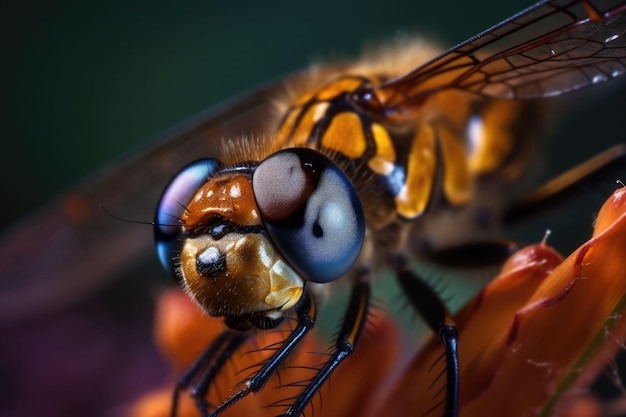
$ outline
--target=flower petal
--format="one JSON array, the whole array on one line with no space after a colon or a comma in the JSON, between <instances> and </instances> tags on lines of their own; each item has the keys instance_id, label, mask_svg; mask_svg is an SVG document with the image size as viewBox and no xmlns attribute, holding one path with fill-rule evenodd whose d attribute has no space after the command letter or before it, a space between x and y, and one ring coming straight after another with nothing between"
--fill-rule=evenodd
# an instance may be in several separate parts
<instances>
[{"instance_id":1,"label":"flower petal","mask_svg":"<svg viewBox=\"0 0 626 417\"><path fill-rule=\"evenodd\" d=\"M560 264L553 251L542 245L531 247L515 255L509 266L456 316L460 332L459 349L461 376L461 413L464 417L493 415L502 416L551 415L558 405L561 410L581 388L589 385L599 372L621 347L620 341L626 336L626 320L621 319L626 303L626 189L622 188L612 196L599 213L594 236ZM445 364L436 361L442 351L437 340L432 340L418 353L382 409L386 415L406 415L405 409L419 415L440 404L445 393L439 391L445 384L445 376L435 379ZM527 258L516 259L521 255Z\"/></svg>"}]
</instances>

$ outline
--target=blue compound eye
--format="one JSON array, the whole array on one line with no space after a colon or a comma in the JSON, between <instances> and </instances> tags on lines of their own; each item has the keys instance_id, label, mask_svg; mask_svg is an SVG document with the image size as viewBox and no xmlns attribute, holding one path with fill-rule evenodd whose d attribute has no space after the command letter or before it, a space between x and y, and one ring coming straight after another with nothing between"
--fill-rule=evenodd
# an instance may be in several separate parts
<instances>
[{"instance_id":1,"label":"blue compound eye","mask_svg":"<svg viewBox=\"0 0 626 417\"><path fill-rule=\"evenodd\" d=\"M219 161L207 158L196 161L183 168L170 182L162 194L156 209L154 231L157 252L160 262L166 270L175 276L175 259L180 252L182 242L180 238L182 231L182 225L180 221L186 207L201 186L207 181L209 177L220 165Z\"/></svg>"},{"instance_id":2,"label":"blue compound eye","mask_svg":"<svg viewBox=\"0 0 626 417\"><path fill-rule=\"evenodd\" d=\"M303 148L295 148L278 152L265 159L254 171L252 183L255 197L267 231L275 245L291 266L310 281L324 283L338 279L352 267L362 248L365 230L364 213L358 196L351 182L335 164L317 151Z\"/></svg>"}]
</instances>

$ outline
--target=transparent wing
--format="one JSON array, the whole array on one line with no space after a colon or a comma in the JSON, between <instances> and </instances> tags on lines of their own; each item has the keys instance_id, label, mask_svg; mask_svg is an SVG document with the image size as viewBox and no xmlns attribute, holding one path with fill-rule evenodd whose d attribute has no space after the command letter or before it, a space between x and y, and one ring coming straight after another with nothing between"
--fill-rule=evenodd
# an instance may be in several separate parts
<instances>
[{"instance_id":1,"label":"transparent wing","mask_svg":"<svg viewBox=\"0 0 626 417\"><path fill-rule=\"evenodd\" d=\"M463 43L406 75L388 82L376 90L376 95L384 108L389 112L406 110L423 102L425 97L442 89L455 88L494 98L515 99L525 99L552 96L617 77L626 71L626 2L611 0L554 0L541 2Z\"/></svg>"},{"instance_id":2,"label":"transparent wing","mask_svg":"<svg viewBox=\"0 0 626 417\"><path fill-rule=\"evenodd\" d=\"M220 139L232 137L234 141L273 130L267 126L268 121L275 120L274 109L270 102L278 91L282 91L286 82L297 82L297 76L261 88L248 96L235 100L205 114L164 135L150 148L138 155L114 164L88 180L82 185L61 196L8 230L0 238L0 323L25 318L32 314L41 315L88 296L117 278L126 276L149 261L154 250L151 226L120 221L107 214L100 206L125 219L151 221L159 197L165 186L178 169L193 160L208 156L220 156ZM150 280L142 275L139 280Z\"/></svg>"}]
</instances>

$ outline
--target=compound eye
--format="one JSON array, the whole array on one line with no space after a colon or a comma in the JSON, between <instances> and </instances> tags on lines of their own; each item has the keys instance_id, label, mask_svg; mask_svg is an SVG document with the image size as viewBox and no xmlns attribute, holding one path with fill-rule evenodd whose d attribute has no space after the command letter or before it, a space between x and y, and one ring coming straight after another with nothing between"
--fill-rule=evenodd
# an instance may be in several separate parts
<instances>
[{"instance_id":1,"label":"compound eye","mask_svg":"<svg viewBox=\"0 0 626 417\"><path fill-rule=\"evenodd\" d=\"M295 148L278 152L265 159L255 170L252 181L255 197L267 231L277 248L294 269L311 281L321 283L330 282L344 275L352 266L360 253L364 238L365 226L363 210L357 194L350 180L333 162L317 151L303 148Z\"/></svg>"},{"instance_id":2,"label":"compound eye","mask_svg":"<svg viewBox=\"0 0 626 417\"><path fill-rule=\"evenodd\" d=\"M155 215L154 233L157 252L160 262L167 271L178 279L175 272L176 267L175 260L180 253L182 246L182 225L181 221L186 207L201 186L207 181L209 177L220 165L218 160L207 158L193 162L182 169L170 182L165 189L158 203Z\"/></svg>"}]
</instances>

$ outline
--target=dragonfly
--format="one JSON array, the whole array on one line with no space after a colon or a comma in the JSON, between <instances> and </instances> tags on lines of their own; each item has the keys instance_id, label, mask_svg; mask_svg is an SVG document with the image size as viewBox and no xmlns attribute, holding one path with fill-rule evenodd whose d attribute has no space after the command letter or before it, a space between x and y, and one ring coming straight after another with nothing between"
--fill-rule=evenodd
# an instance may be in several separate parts
<instances>
[{"instance_id":1,"label":"dragonfly","mask_svg":"<svg viewBox=\"0 0 626 417\"><path fill-rule=\"evenodd\" d=\"M459 46L450 53L406 75L398 74L384 74L370 86L366 83L350 90L341 90L342 94L347 93L353 94L354 103L362 112L375 115L372 119L388 118L402 124L416 116L412 113L422 107L422 103L432 97L447 95L442 90L463 90L486 97L501 99L530 99L558 94L615 77L620 74L620 55L608 57L607 61L611 66L599 68L599 58L592 58L585 68L591 71L585 73L574 82L563 81L557 67L548 69L556 72L546 79L555 81L533 80L542 64L552 62L564 64L561 68L567 76L571 76L572 58L568 58L568 43L554 42L554 47L548 47L550 36L546 35L546 39L535 41L541 51L518 44L518 38L512 37L515 41L512 45L508 45L509 36L503 36L499 44L494 40L496 51L503 51L510 47L519 47L518 51L505 58L515 57L521 67L531 66L527 73L505 70L501 74L509 74L515 83L510 85L508 80L493 80L486 76L491 74L495 65L503 64L496 54L493 59L479 57L485 49L480 43L487 37L481 36ZM179 152L173 158L167 141L163 142L164 146L154 148L149 155L141 156L142 178L128 176L123 166L117 173L110 174L106 184L118 181L125 183L125 194L142 193L158 194L163 186L162 182L156 181L152 184L146 184L144 180L152 175L162 177L163 171L172 171L193 159L188 155L218 155L224 152L221 142L214 140L215 137L238 138L241 131L251 131L272 132L276 128L267 125L267 120L276 120L275 108L267 105L268 90L262 89L245 102L239 102L223 108L217 112L201 118L182 133L174 134ZM605 16L596 9L595 4L584 2L573 2L578 17L563 26L562 33L569 35L575 32L579 26L583 30L601 22L613 21L613 32L609 32L602 40L609 45L616 45L615 51L621 51L620 46L623 23L621 19L623 4L611 5ZM94 208L90 205L90 195L98 195L104 193L95 187L86 194L77 193L66 196L55 213L48 213L50 223L56 223L60 215L66 225L74 229L81 227L89 228L90 211ZM134 240L124 232L112 230L108 232L112 241L124 242L123 248L136 247L132 250L121 249L114 253L109 252L105 255L111 260L105 264L114 271L125 267L137 253L145 250L145 243ZM395 205L402 219L411 221L422 217L430 200L409 196L408 199L396 199ZM460 206L467 204L468 191L462 187L455 189L454 179L443 176L433 187L442 187L442 191L453 205ZM64 242L57 254L70 256L80 247L98 247L97 241L102 238L94 233L81 233L74 242ZM546 2L527 13L538 13L542 29L548 18L536 10L550 9L559 11L550 16L571 16L562 10L563 5L559 2ZM377 155L378 159L370 159L370 167L374 173L381 175L389 170L394 170L388 155ZM36 302L37 296L56 299L68 299L64 291L76 292L76 287L69 289L62 285L52 287L57 294L30 292L29 296ZM69 282L80 282L79 276L83 275L88 266L79 261L67 268L65 278ZM25 239L20 246L9 246L3 253L17 260L23 259L23 254L30 251L29 242ZM456 383L452 374L446 404L446 415L454 415ZM356 224L361 223L360 217L365 217L370 231L373 223L380 223L386 226L383 214L378 218L368 214L373 210L370 206L361 216L356 209ZM305 139L303 143L286 135L285 143L280 143L281 148L309 146ZM539 59L539 67L534 67L528 63L520 64L525 59L537 60L537 57L527 58L527 50L544 54ZM133 202L120 196L120 200L107 203L112 207L124 204L128 212L133 212ZM510 101L513 113L517 116L527 111L525 104ZM510 173L499 166L497 170L498 174L517 176L515 164L510 164ZM41 270L48 260L41 258L32 263L32 271ZM295 415L299 414L307 402L307 398L303 398L299 405L289 412ZM388 191L395 197L405 195L407 191L399 191L391 184ZM6 308L19 311L15 300L7 299ZM514 20L496 28L508 30L519 21ZM340 153L346 149L336 149L337 144L332 141L326 147ZM169 225L170 220L158 218L157 225ZM454 128L453 122L445 122L440 129ZM454 368L454 352L449 352L450 367ZM321 165L332 170L333 162L321 162ZM15 276L19 273L14 269L9 269L6 276ZM136 166L138 159L127 161L127 167ZM238 167L237 161L230 161L224 167ZM96 273L92 281L83 285L94 285L100 273ZM398 189L401 189L407 178L400 177ZM32 272L22 274L29 278L36 279L36 274ZM250 152L262 162L258 165L259 169L264 166L265 160ZM319 75L323 78L332 78L334 70L330 70L328 75ZM433 179L437 177L436 172L432 170L427 177ZM453 345L455 341L452 336L444 342ZM304 275L310 275L312 271L297 270ZM443 150L444 157L452 158L451 154ZM529 30L532 24L525 22L523 26ZM252 169L248 166L249 174L257 169L255 164ZM10 262L9 267L16 268L17 262ZM270 162L269 153L266 149L264 156ZM168 217L175 219L177 215L168 212ZM324 282L324 278L315 278L310 281L319 281ZM462 50L463 47L470 48L471 54ZM444 63L446 58L451 63L448 68ZM169 253L161 256L162 260L168 259ZM357 169L353 167L352 178L356 175ZM288 303L288 307L294 307L299 299L292 304ZM461 107L470 107L469 100ZM89 259L85 258L84 262L93 262L94 258ZM50 236L52 244L57 236ZM273 86L268 89L272 91L279 87ZM420 242L422 246L433 242ZM231 148L242 146L239 142ZM588 47L579 47L586 52ZM268 180L259 180L263 183L269 183ZM303 157L300 153L296 153L296 157ZM285 121L282 126L290 126ZM346 271L341 271L338 275L343 275ZM102 273L103 278L110 274ZM514 143L520 139L511 139ZM59 239L65 238L59 233ZM518 80L525 80L516 85ZM447 316L444 308L442 314ZM414 187L406 187L410 191ZM287 249L283 247L281 253Z\"/></svg>"}]
</instances>

